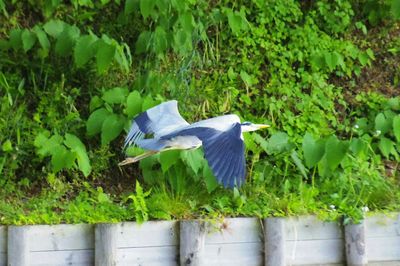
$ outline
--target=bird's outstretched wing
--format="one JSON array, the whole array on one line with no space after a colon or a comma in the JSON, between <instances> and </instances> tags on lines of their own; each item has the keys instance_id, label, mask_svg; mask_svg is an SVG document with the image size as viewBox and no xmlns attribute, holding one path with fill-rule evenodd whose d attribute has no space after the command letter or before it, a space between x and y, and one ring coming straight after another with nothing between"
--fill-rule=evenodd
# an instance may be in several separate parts
<instances>
[{"instance_id":1,"label":"bird's outstretched wing","mask_svg":"<svg viewBox=\"0 0 400 266\"><path fill-rule=\"evenodd\" d=\"M179 113L177 105L177 101L173 100L166 102L162 103L140 114L134 119L131 127L127 136L125 140L125 147L133 144L137 144L138 141L144 138L145 134L154 134L154 138L166 134L167 134L181 127L189 125L189 123L184 119L183 119Z\"/></svg>"},{"instance_id":2,"label":"bird's outstretched wing","mask_svg":"<svg viewBox=\"0 0 400 266\"><path fill-rule=\"evenodd\" d=\"M180 131L177 131L165 136L162 136L161 139L166 139L178 136L185 136L189 135L198 137L202 141L206 158L210 167L217 178L218 182L223 184L224 187L230 187L239 186L243 184L246 175L245 152L244 150L245 146L242 137L241 127L240 123L234 123L231 127L223 131L217 130L210 127L194 127L186 128Z\"/></svg>"}]
</instances>

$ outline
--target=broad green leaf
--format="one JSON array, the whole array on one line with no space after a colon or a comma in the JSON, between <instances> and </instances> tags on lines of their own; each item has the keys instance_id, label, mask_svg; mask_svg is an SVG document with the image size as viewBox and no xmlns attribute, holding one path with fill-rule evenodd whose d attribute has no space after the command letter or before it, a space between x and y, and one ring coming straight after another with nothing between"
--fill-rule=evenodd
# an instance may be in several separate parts
<instances>
[{"instance_id":1,"label":"broad green leaf","mask_svg":"<svg viewBox=\"0 0 400 266\"><path fill-rule=\"evenodd\" d=\"M226 9L226 11L228 19L228 23L231 29L234 34L238 35L242 29L243 25L243 20L239 13L237 12L235 12L229 9Z\"/></svg>"},{"instance_id":2,"label":"broad green leaf","mask_svg":"<svg viewBox=\"0 0 400 266\"><path fill-rule=\"evenodd\" d=\"M397 114L398 113L391 111L393 110L385 110L384 113L385 117L387 121L388 124L389 122L389 129L390 131L392 127L393 119Z\"/></svg>"},{"instance_id":3,"label":"broad green leaf","mask_svg":"<svg viewBox=\"0 0 400 266\"><path fill-rule=\"evenodd\" d=\"M298 154L294 149L291 154L291 157L293 161L304 178L307 178L307 171L305 167L302 162L298 156Z\"/></svg>"},{"instance_id":4,"label":"broad green leaf","mask_svg":"<svg viewBox=\"0 0 400 266\"><path fill-rule=\"evenodd\" d=\"M359 130L364 131L362 132L367 132L368 130L368 119L364 118L359 118L361 119L357 119L355 125L358 129Z\"/></svg>"},{"instance_id":5,"label":"broad green leaf","mask_svg":"<svg viewBox=\"0 0 400 266\"><path fill-rule=\"evenodd\" d=\"M318 174L323 177L328 177L332 175L332 171L329 165L326 154L319 162L318 165Z\"/></svg>"},{"instance_id":6,"label":"broad green leaf","mask_svg":"<svg viewBox=\"0 0 400 266\"><path fill-rule=\"evenodd\" d=\"M152 33L148 31L144 31L142 32L141 32L136 42L135 47L135 54L140 54L145 52L149 49L151 41Z\"/></svg>"},{"instance_id":7,"label":"broad green leaf","mask_svg":"<svg viewBox=\"0 0 400 266\"><path fill-rule=\"evenodd\" d=\"M218 186L218 184L217 180L214 175L212 171L208 165L209 164L205 164L205 166L203 169L203 173L204 179L206 186L208 192L210 193L215 190Z\"/></svg>"},{"instance_id":8,"label":"broad green leaf","mask_svg":"<svg viewBox=\"0 0 400 266\"><path fill-rule=\"evenodd\" d=\"M96 95L92 97L89 104L89 108L90 112L92 112L96 109L102 106L103 106L104 102L103 101L99 96Z\"/></svg>"},{"instance_id":9,"label":"broad green leaf","mask_svg":"<svg viewBox=\"0 0 400 266\"><path fill-rule=\"evenodd\" d=\"M348 54L351 58L355 59L357 58L359 53L360 53L360 50L355 45L351 44L347 44L346 46L346 50Z\"/></svg>"},{"instance_id":10,"label":"broad green leaf","mask_svg":"<svg viewBox=\"0 0 400 266\"><path fill-rule=\"evenodd\" d=\"M251 105L252 103L252 101L250 97L246 94L241 94L240 99L242 101L248 105Z\"/></svg>"},{"instance_id":11,"label":"broad green leaf","mask_svg":"<svg viewBox=\"0 0 400 266\"><path fill-rule=\"evenodd\" d=\"M180 13L184 12L184 11L187 6L188 1L184 0L171 0L170 2L173 8L177 10Z\"/></svg>"},{"instance_id":12,"label":"broad green leaf","mask_svg":"<svg viewBox=\"0 0 400 266\"><path fill-rule=\"evenodd\" d=\"M357 156L362 155L360 154L366 155L366 154L368 150L368 146L366 142L362 139L357 138L353 138L350 143L350 149L353 153L353 154Z\"/></svg>"},{"instance_id":13,"label":"broad green leaf","mask_svg":"<svg viewBox=\"0 0 400 266\"><path fill-rule=\"evenodd\" d=\"M142 110L143 99L141 97L140 93L137 91L132 91L128 96L126 103L126 112L129 117L132 117L140 113Z\"/></svg>"},{"instance_id":14,"label":"broad green leaf","mask_svg":"<svg viewBox=\"0 0 400 266\"><path fill-rule=\"evenodd\" d=\"M44 156L51 155L55 148L60 145L63 141L63 139L60 135L56 134L49 138L47 138L44 134L40 133L35 139L34 144L37 148L37 153L42 156Z\"/></svg>"},{"instance_id":15,"label":"broad green leaf","mask_svg":"<svg viewBox=\"0 0 400 266\"><path fill-rule=\"evenodd\" d=\"M91 167L89 158L87 154L86 150L78 150L76 151L77 155L77 158L79 170L83 173L85 177L89 176L89 175L91 172Z\"/></svg>"},{"instance_id":16,"label":"broad green leaf","mask_svg":"<svg viewBox=\"0 0 400 266\"><path fill-rule=\"evenodd\" d=\"M139 147L135 146L128 146L126 149L125 154L130 157L138 156L139 155L145 152L145 150Z\"/></svg>"},{"instance_id":17,"label":"broad green leaf","mask_svg":"<svg viewBox=\"0 0 400 266\"><path fill-rule=\"evenodd\" d=\"M387 102L387 106L391 108L392 110L399 111L400 109L400 99L397 97L394 97L390 98Z\"/></svg>"},{"instance_id":18,"label":"broad green leaf","mask_svg":"<svg viewBox=\"0 0 400 266\"><path fill-rule=\"evenodd\" d=\"M65 27L63 32L62 33L58 35L57 40L55 46L55 52L62 56L66 56L70 54L71 53L76 42L80 34L80 29L75 26L69 26L69 25Z\"/></svg>"},{"instance_id":19,"label":"broad green leaf","mask_svg":"<svg viewBox=\"0 0 400 266\"><path fill-rule=\"evenodd\" d=\"M191 44L191 35L187 34L187 32L182 29L180 29L176 31L174 35L174 50L178 52L185 53L183 52L187 51L187 48L191 48L191 45L187 46L187 43Z\"/></svg>"},{"instance_id":20,"label":"broad green leaf","mask_svg":"<svg viewBox=\"0 0 400 266\"><path fill-rule=\"evenodd\" d=\"M56 9L60 4L61 0L46 0L45 2L44 0L44 5L41 10L43 14L46 19L50 17L54 12ZM37 1L36 4L39 4Z\"/></svg>"},{"instance_id":21,"label":"broad green leaf","mask_svg":"<svg viewBox=\"0 0 400 266\"><path fill-rule=\"evenodd\" d=\"M339 60L338 54L336 53L325 52L324 54L324 58L327 65L331 71L336 68L337 65Z\"/></svg>"},{"instance_id":22,"label":"broad green leaf","mask_svg":"<svg viewBox=\"0 0 400 266\"><path fill-rule=\"evenodd\" d=\"M18 29L12 29L10 32L9 41L12 48L16 50L22 47L22 41L21 37L22 33L22 30Z\"/></svg>"},{"instance_id":23,"label":"broad green leaf","mask_svg":"<svg viewBox=\"0 0 400 266\"><path fill-rule=\"evenodd\" d=\"M396 0L392 0L390 1L391 3L391 12L394 18L396 19L400 19L400 1Z\"/></svg>"},{"instance_id":24,"label":"broad green leaf","mask_svg":"<svg viewBox=\"0 0 400 266\"><path fill-rule=\"evenodd\" d=\"M170 151L166 151L161 153L160 156L160 162L163 173L167 172L169 168L173 165L179 160L180 156L180 151L176 150L172 150Z\"/></svg>"},{"instance_id":25,"label":"broad green leaf","mask_svg":"<svg viewBox=\"0 0 400 266\"><path fill-rule=\"evenodd\" d=\"M41 46L44 50L49 51L50 49L50 43L48 39L47 35L40 27L36 25L33 29L34 34L35 33L38 40Z\"/></svg>"},{"instance_id":26,"label":"broad green leaf","mask_svg":"<svg viewBox=\"0 0 400 266\"><path fill-rule=\"evenodd\" d=\"M104 108L100 108L100 109L95 110L89 117L86 123L86 127L87 133L89 136L92 136L97 134L101 132L102 126L102 125L107 116L110 115L110 112Z\"/></svg>"},{"instance_id":27,"label":"broad green leaf","mask_svg":"<svg viewBox=\"0 0 400 266\"><path fill-rule=\"evenodd\" d=\"M96 55L96 59L97 69L99 73L102 73L106 71L112 62L113 58L114 58L116 49L113 45L107 44L104 40L100 39L102 40L98 40L97 45L98 43L98 47Z\"/></svg>"},{"instance_id":28,"label":"broad green leaf","mask_svg":"<svg viewBox=\"0 0 400 266\"><path fill-rule=\"evenodd\" d=\"M307 133L306 133L303 139L302 147L306 166L309 168L313 167L318 164L318 163L322 158L325 152L325 146L323 142L321 141L315 141L311 134Z\"/></svg>"},{"instance_id":29,"label":"broad green leaf","mask_svg":"<svg viewBox=\"0 0 400 266\"><path fill-rule=\"evenodd\" d=\"M311 64L313 68L318 69L320 69L325 66L325 58L319 54L315 54L311 56L310 61Z\"/></svg>"},{"instance_id":30,"label":"broad green leaf","mask_svg":"<svg viewBox=\"0 0 400 266\"><path fill-rule=\"evenodd\" d=\"M200 149L195 149L197 150L182 151L181 153L181 157L184 162L188 165L190 166L190 167L196 175L198 174L204 163L204 159L203 154Z\"/></svg>"},{"instance_id":31,"label":"broad green leaf","mask_svg":"<svg viewBox=\"0 0 400 266\"><path fill-rule=\"evenodd\" d=\"M345 156L347 152L349 144L345 142L340 140L334 135L330 137L329 137L325 145L325 152L328 165L331 170L335 170L339 165Z\"/></svg>"},{"instance_id":32,"label":"broad green leaf","mask_svg":"<svg viewBox=\"0 0 400 266\"><path fill-rule=\"evenodd\" d=\"M2 146L2 150L5 152L9 152L13 150L12 144L10 140L5 140L7 141L3 142Z\"/></svg>"},{"instance_id":33,"label":"broad green leaf","mask_svg":"<svg viewBox=\"0 0 400 266\"><path fill-rule=\"evenodd\" d=\"M360 52L358 56L358 59L361 65L364 66L369 63L370 63L370 59L368 54L365 52Z\"/></svg>"},{"instance_id":34,"label":"broad green leaf","mask_svg":"<svg viewBox=\"0 0 400 266\"><path fill-rule=\"evenodd\" d=\"M116 87L114 88L109 90L103 93L102 99L106 102L110 104L121 104L125 102L128 94L128 89L124 87Z\"/></svg>"},{"instance_id":35,"label":"broad green leaf","mask_svg":"<svg viewBox=\"0 0 400 266\"><path fill-rule=\"evenodd\" d=\"M355 23L355 26L362 31L364 35L368 35L366 34L368 33L366 25L360 21L359 21Z\"/></svg>"},{"instance_id":36,"label":"broad green leaf","mask_svg":"<svg viewBox=\"0 0 400 266\"><path fill-rule=\"evenodd\" d=\"M146 169L150 170L156 165L159 163L159 154L157 154L152 156L151 156L141 160L139 163L139 168L142 170Z\"/></svg>"},{"instance_id":37,"label":"broad green leaf","mask_svg":"<svg viewBox=\"0 0 400 266\"><path fill-rule=\"evenodd\" d=\"M369 48L365 51L366 53L370 59L375 60L375 56L373 50L372 50Z\"/></svg>"},{"instance_id":38,"label":"broad green leaf","mask_svg":"<svg viewBox=\"0 0 400 266\"><path fill-rule=\"evenodd\" d=\"M159 166L159 154L158 154L146 158L141 160L139 163L139 168L140 168L145 182L149 184L155 184L159 182L161 181L159 180L164 180L165 175L158 169L154 170L152 167L156 165Z\"/></svg>"},{"instance_id":39,"label":"broad green leaf","mask_svg":"<svg viewBox=\"0 0 400 266\"><path fill-rule=\"evenodd\" d=\"M182 27L185 32L191 33L196 25L195 22L195 21L191 12L185 12L179 16L179 21Z\"/></svg>"},{"instance_id":40,"label":"broad green leaf","mask_svg":"<svg viewBox=\"0 0 400 266\"><path fill-rule=\"evenodd\" d=\"M39 148L45 145L46 142L48 141L50 133L47 131L43 131L36 135L34 142L34 146L38 148Z\"/></svg>"},{"instance_id":41,"label":"broad green leaf","mask_svg":"<svg viewBox=\"0 0 400 266\"><path fill-rule=\"evenodd\" d=\"M140 11L144 19L148 19L146 18L151 15L154 9L155 3L157 1L151 0L140 0Z\"/></svg>"},{"instance_id":42,"label":"broad green leaf","mask_svg":"<svg viewBox=\"0 0 400 266\"><path fill-rule=\"evenodd\" d=\"M377 131L379 130L381 134L384 134L390 130L392 126L389 119L387 119L383 113L380 113L376 116L375 121L375 128Z\"/></svg>"},{"instance_id":43,"label":"broad green leaf","mask_svg":"<svg viewBox=\"0 0 400 266\"><path fill-rule=\"evenodd\" d=\"M284 152L289 150L291 146L289 142L289 138L287 134L283 132L280 132L273 134L267 142L267 146L266 148L267 152L271 154Z\"/></svg>"},{"instance_id":44,"label":"broad green leaf","mask_svg":"<svg viewBox=\"0 0 400 266\"><path fill-rule=\"evenodd\" d=\"M98 40L97 36L90 34L88 35L84 35L79 37L74 48L74 57L75 63L77 67L81 67L87 63L95 54L94 43Z\"/></svg>"},{"instance_id":45,"label":"broad green leaf","mask_svg":"<svg viewBox=\"0 0 400 266\"><path fill-rule=\"evenodd\" d=\"M77 163L78 161L78 167L86 177L90 174L91 170L91 167L89 159L86 150L85 146L81 141L79 138L74 135L66 133L65 138L64 144L68 147L74 152L76 153Z\"/></svg>"},{"instance_id":46,"label":"broad green leaf","mask_svg":"<svg viewBox=\"0 0 400 266\"><path fill-rule=\"evenodd\" d=\"M227 73L230 80L235 80L237 78L237 74L231 66L230 66Z\"/></svg>"},{"instance_id":47,"label":"broad green leaf","mask_svg":"<svg viewBox=\"0 0 400 266\"><path fill-rule=\"evenodd\" d=\"M168 45L167 40L167 36L166 32L163 27L159 26L157 26L154 33L154 52L157 54L163 54L166 50Z\"/></svg>"},{"instance_id":48,"label":"broad green leaf","mask_svg":"<svg viewBox=\"0 0 400 266\"><path fill-rule=\"evenodd\" d=\"M99 203L106 203L111 202L110 198L109 197L106 193L100 192L99 192L97 196L97 199Z\"/></svg>"},{"instance_id":49,"label":"broad green leaf","mask_svg":"<svg viewBox=\"0 0 400 266\"><path fill-rule=\"evenodd\" d=\"M43 27L44 29L47 34L55 38L59 38L57 37L64 31L64 27L67 25L62 21L58 20L49 20Z\"/></svg>"},{"instance_id":50,"label":"broad green leaf","mask_svg":"<svg viewBox=\"0 0 400 266\"><path fill-rule=\"evenodd\" d=\"M241 71L240 74L241 79L243 80L246 85L246 86L250 87L249 86L253 85L254 81L253 83L253 78L246 72L245 71Z\"/></svg>"},{"instance_id":51,"label":"broad green leaf","mask_svg":"<svg viewBox=\"0 0 400 266\"><path fill-rule=\"evenodd\" d=\"M400 115L398 115L393 118L393 132L396 138L397 142L400 142Z\"/></svg>"},{"instance_id":52,"label":"broad green leaf","mask_svg":"<svg viewBox=\"0 0 400 266\"><path fill-rule=\"evenodd\" d=\"M136 6L136 0L127 0L125 1L124 12L127 16L128 15L132 13L133 13L133 10L134 12L136 8L135 4Z\"/></svg>"},{"instance_id":53,"label":"broad green leaf","mask_svg":"<svg viewBox=\"0 0 400 266\"><path fill-rule=\"evenodd\" d=\"M91 0L78 0L79 7L80 6L94 7L93 6L93 1ZM74 7L77 8L77 7L78 6Z\"/></svg>"},{"instance_id":54,"label":"broad green leaf","mask_svg":"<svg viewBox=\"0 0 400 266\"><path fill-rule=\"evenodd\" d=\"M107 116L102 125L101 136L101 141L102 145L106 145L113 140L119 136L123 129L124 125L124 119L119 116L115 114L111 114Z\"/></svg>"},{"instance_id":55,"label":"broad green leaf","mask_svg":"<svg viewBox=\"0 0 400 266\"><path fill-rule=\"evenodd\" d=\"M388 159L390 154L395 154L394 142L391 140L385 137L382 137L380 140L379 144L379 148L383 155Z\"/></svg>"},{"instance_id":56,"label":"broad green leaf","mask_svg":"<svg viewBox=\"0 0 400 266\"><path fill-rule=\"evenodd\" d=\"M36 36L34 33L27 29L24 29L22 32L21 37L24 51L26 52L30 50L34 45L36 41Z\"/></svg>"},{"instance_id":57,"label":"broad green leaf","mask_svg":"<svg viewBox=\"0 0 400 266\"><path fill-rule=\"evenodd\" d=\"M64 145L60 145L56 147L55 146L51 159L52 171L56 173L63 169L64 168L69 170L72 166L73 167L76 156L71 152L66 149Z\"/></svg>"},{"instance_id":58,"label":"broad green leaf","mask_svg":"<svg viewBox=\"0 0 400 266\"><path fill-rule=\"evenodd\" d=\"M155 5L159 11L161 11L169 9L170 7L169 3L170 1L165 0L162 0L158 1L154 1Z\"/></svg>"},{"instance_id":59,"label":"broad green leaf","mask_svg":"<svg viewBox=\"0 0 400 266\"><path fill-rule=\"evenodd\" d=\"M333 53L333 57L335 61L336 59L336 65L338 65L343 69L341 70L346 70L346 64L345 64L343 56L335 51Z\"/></svg>"},{"instance_id":60,"label":"broad green leaf","mask_svg":"<svg viewBox=\"0 0 400 266\"><path fill-rule=\"evenodd\" d=\"M84 145L78 137L72 134L67 133L65 136L64 144L69 148L72 150L81 150L86 151L85 145Z\"/></svg>"},{"instance_id":61,"label":"broad green leaf","mask_svg":"<svg viewBox=\"0 0 400 266\"><path fill-rule=\"evenodd\" d=\"M145 111L151 108L152 107L156 106L159 102L153 99L154 98L150 95L152 94L147 94L143 101L142 107L142 111Z\"/></svg>"}]
</instances>

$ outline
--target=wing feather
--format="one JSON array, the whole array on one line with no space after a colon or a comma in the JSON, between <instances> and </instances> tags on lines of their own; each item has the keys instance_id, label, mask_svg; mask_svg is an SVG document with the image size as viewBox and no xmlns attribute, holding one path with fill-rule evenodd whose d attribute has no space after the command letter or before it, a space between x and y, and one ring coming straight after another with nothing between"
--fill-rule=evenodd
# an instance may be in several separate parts
<instances>
[{"instance_id":1,"label":"wing feather","mask_svg":"<svg viewBox=\"0 0 400 266\"><path fill-rule=\"evenodd\" d=\"M216 164L214 164L213 169L215 171L215 175L221 179L221 181L225 180L229 174L230 171L233 165L232 164L233 159L234 161L235 155L231 153L227 153L223 158L225 158L220 163Z\"/></svg>"},{"instance_id":2,"label":"wing feather","mask_svg":"<svg viewBox=\"0 0 400 266\"><path fill-rule=\"evenodd\" d=\"M245 177L245 164L244 143L242 137L240 123L235 123L228 127L225 124L225 130L223 131L208 127L190 127L179 130L161 137L162 138L169 139L178 136L182 136L189 135L198 137L202 141L205 155L210 167L217 178L218 182L223 184L226 187L234 187L242 184Z\"/></svg>"},{"instance_id":3,"label":"wing feather","mask_svg":"<svg viewBox=\"0 0 400 266\"><path fill-rule=\"evenodd\" d=\"M236 183L236 178L238 177L239 170L238 172L239 166L240 157L236 156L231 162L231 167L225 176L226 180L226 184L227 182L229 185L229 187L233 187L237 182Z\"/></svg>"},{"instance_id":4,"label":"wing feather","mask_svg":"<svg viewBox=\"0 0 400 266\"><path fill-rule=\"evenodd\" d=\"M171 132L181 127L189 126L189 123L184 119L183 119L179 113L177 105L177 101L173 100L158 105L140 114L135 118L133 120L132 125L125 140L124 147L131 145L137 145L140 140L144 139L145 134L153 134L156 138L160 136Z\"/></svg>"}]
</instances>

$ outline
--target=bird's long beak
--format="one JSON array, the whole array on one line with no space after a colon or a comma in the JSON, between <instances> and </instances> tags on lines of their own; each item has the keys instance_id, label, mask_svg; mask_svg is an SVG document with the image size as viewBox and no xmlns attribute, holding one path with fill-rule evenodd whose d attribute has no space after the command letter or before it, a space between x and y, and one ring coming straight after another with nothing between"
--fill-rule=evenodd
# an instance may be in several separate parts
<instances>
[{"instance_id":1,"label":"bird's long beak","mask_svg":"<svg viewBox=\"0 0 400 266\"><path fill-rule=\"evenodd\" d=\"M256 124L254 125L260 129L263 129L271 127L269 126L271 125L263 124Z\"/></svg>"}]
</instances>

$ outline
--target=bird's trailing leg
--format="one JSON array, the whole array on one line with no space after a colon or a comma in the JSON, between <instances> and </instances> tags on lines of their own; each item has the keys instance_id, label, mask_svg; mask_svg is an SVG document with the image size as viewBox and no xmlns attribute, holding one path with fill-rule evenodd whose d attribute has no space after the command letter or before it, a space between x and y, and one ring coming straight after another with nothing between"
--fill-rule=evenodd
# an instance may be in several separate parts
<instances>
[{"instance_id":1,"label":"bird's trailing leg","mask_svg":"<svg viewBox=\"0 0 400 266\"><path fill-rule=\"evenodd\" d=\"M130 157L119 163L118 165L121 166L137 162L152 155L159 153L159 151L148 151L144 153L135 157Z\"/></svg>"}]
</instances>

